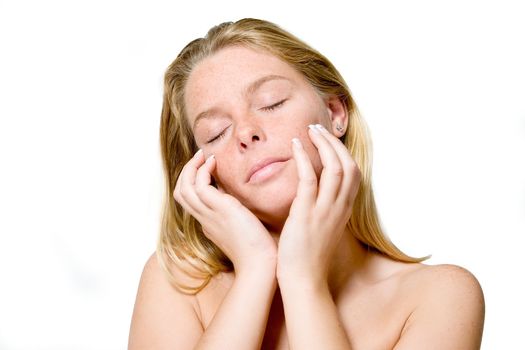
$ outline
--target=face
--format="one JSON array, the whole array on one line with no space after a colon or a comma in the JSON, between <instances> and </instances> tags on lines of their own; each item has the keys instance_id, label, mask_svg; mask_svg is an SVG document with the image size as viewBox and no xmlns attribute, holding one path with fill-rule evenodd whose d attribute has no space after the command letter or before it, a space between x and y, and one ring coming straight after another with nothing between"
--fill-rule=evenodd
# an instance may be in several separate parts
<instances>
[{"instance_id":1,"label":"face","mask_svg":"<svg viewBox=\"0 0 525 350\"><path fill-rule=\"evenodd\" d=\"M329 105L316 91L305 78L287 63L268 53L237 46L223 49L198 63L190 75L185 90L186 114L197 144L204 152L205 157L215 154L217 164L213 176L219 189L235 197L270 227L282 224L286 218L297 190L298 180L295 162L292 155L292 138L299 138L307 152L319 177L322 166L317 150L311 142L307 133L308 125L319 123L331 130L331 113ZM254 173L258 166L260 170Z\"/></svg>"}]
</instances>

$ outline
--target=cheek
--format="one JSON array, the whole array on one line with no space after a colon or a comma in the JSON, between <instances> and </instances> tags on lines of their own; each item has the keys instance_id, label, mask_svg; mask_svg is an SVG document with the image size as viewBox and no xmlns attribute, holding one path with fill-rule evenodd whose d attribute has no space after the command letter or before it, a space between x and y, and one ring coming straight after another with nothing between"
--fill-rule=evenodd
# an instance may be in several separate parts
<instances>
[{"instance_id":1,"label":"cheek","mask_svg":"<svg viewBox=\"0 0 525 350\"><path fill-rule=\"evenodd\" d=\"M232 189L242 180L242 174L239 174L239 171L236 167L232 166L232 162L230 158L225 154L221 152L215 153L216 162L216 166L212 174L218 185L228 193L232 193Z\"/></svg>"},{"instance_id":2,"label":"cheek","mask_svg":"<svg viewBox=\"0 0 525 350\"><path fill-rule=\"evenodd\" d=\"M327 125L326 121L329 117L325 109L320 106L316 105L311 108L317 112L306 113L305 115L303 128L297 137L301 140L303 146L309 157L315 172L319 180L319 178L323 168L322 162L317 148L313 143L309 135L309 131L308 125L313 124L320 124Z\"/></svg>"},{"instance_id":3,"label":"cheek","mask_svg":"<svg viewBox=\"0 0 525 350\"><path fill-rule=\"evenodd\" d=\"M317 147L313 143L309 135L308 129L309 131L308 125L318 123L318 120L306 121L304 126L298 129L296 129L296 133L289 138L296 137L300 140L302 144L304 149L308 155L314 169L319 179L323 167ZM290 152L292 151L291 149L292 145L290 140Z\"/></svg>"},{"instance_id":4,"label":"cheek","mask_svg":"<svg viewBox=\"0 0 525 350\"><path fill-rule=\"evenodd\" d=\"M314 93L302 96L297 102L297 112L304 125L306 126L310 124L322 123L329 119L328 111L323 101L319 96Z\"/></svg>"},{"instance_id":5,"label":"cheek","mask_svg":"<svg viewBox=\"0 0 525 350\"><path fill-rule=\"evenodd\" d=\"M308 135L306 135L307 140L300 140L303 142L303 146L309 157L315 172L319 180L319 178L323 167L322 163L317 147L313 144Z\"/></svg>"}]
</instances>

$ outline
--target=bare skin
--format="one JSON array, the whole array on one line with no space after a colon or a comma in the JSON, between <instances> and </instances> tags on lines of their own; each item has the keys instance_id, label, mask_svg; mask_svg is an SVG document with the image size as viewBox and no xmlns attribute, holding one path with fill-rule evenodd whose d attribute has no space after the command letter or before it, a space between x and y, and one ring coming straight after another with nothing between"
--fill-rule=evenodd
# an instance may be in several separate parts
<instances>
[{"instance_id":1,"label":"bare skin","mask_svg":"<svg viewBox=\"0 0 525 350\"><path fill-rule=\"evenodd\" d=\"M477 349L480 345L484 316L484 299L479 283L469 271L454 265L432 266L397 262L365 248L344 226L350 217L361 174L345 146L339 140L348 124L348 114L336 96L319 96L302 75L274 56L242 47L230 47L222 50L197 65L187 82L187 114L200 150L184 167L174 192L174 199L200 222L205 233L232 261L236 272L216 275L209 285L195 296L181 294L167 282L154 256L147 263L141 279L131 326L129 349L276 349ZM259 177L250 177L254 165L269 156L280 156L282 163ZM182 281L191 282L189 277L172 267ZM210 185L212 174L219 188Z\"/></svg>"},{"instance_id":2,"label":"bare skin","mask_svg":"<svg viewBox=\"0 0 525 350\"><path fill-rule=\"evenodd\" d=\"M368 253L366 272L360 281L347 282L332 294L343 326L348 333L353 349L479 349L483 326L484 302L480 286L474 276L463 268L453 265L440 265L410 264L395 262L377 253ZM157 263L156 256L152 255L147 264L142 277L133 317L129 349L192 349L209 326L235 281L234 272L218 274L198 295L183 295L169 284ZM272 298L267 324L264 328L261 349L289 349L283 304L279 289ZM181 322L184 318L184 338L174 330ZM248 293L253 292L257 285L257 281L246 287ZM417 310L426 307L431 311L416 315ZM181 275L185 282L199 282L186 277ZM249 313L249 307L244 308Z\"/></svg>"},{"instance_id":3,"label":"bare skin","mask_svg":"<svg viewBox=\"0 0 525 350\"><path fill-rule=\"evenodd\" d=\"M446 281L435 281L436 275L443 279L455 278L459 280L470 279L469 273L459 267L451 265L431 266L420 264L408 264L395 262L376 253L370 253L369 264L380 265L376 267L388 275L383 279L348 283L332 294L342 322L351 340L352 349L394 349L400 339L408 318L418 305L424 303L426 298L436 297L432 289L438 287L440 283L450 283ZM225 273L212 280L214 281L196 296L197 302L196 312L200 315L202 324L206 328L211 321L224 296L228 291L235 278L233 273ZM282 298L278 289L273 299L263 342L261 349L289 349L284 314ZM446 343L432 344L414 344L408 349L423 345L427 348L446 348ZM479 337L479 323L477 329L473 329L472 337ZM442 317L453 317L455 312L447 313ZM474 287L476 281L470 281ZM479 348L478 344L471 348ZM465 295L469 299L472 295Z\"/></svg>"}]
</instances>

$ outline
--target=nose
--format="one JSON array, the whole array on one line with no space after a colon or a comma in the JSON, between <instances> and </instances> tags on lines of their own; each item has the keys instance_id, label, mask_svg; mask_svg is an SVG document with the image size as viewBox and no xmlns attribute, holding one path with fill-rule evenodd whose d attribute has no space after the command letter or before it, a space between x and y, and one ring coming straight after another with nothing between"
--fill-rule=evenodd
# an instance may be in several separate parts
<instances>
[{"instance_id":1,"label":"nose","mask_svg":"<svg viewBox=\"0 0 525 350\"><path fill-rule=\"evenodd\" d=\"M241 151L244 151L252 147L253 147L263 139L263 134L261 129L256 125L252 123L246 123L248 124L239 125L237 132L238 145Z\"/></svg>"}]
</instances>

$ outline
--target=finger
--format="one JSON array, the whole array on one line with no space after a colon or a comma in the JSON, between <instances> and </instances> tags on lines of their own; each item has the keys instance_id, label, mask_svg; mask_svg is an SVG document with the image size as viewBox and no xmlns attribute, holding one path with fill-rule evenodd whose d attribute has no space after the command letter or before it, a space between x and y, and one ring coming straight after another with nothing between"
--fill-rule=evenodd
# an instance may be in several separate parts
<instances>
[{"instance_id":1,"label":"finger","mask_svg":"<svg viewBox=\"0 0 525 350\"><path fill-rule=\"evenodd\" d=\"M357 164L344 144L336 137L321 125L321 133L333 147L338 156L343 168L344 174L340 188L339 197L348 197L356 193L351 193L357 191L356 181L359 182L361 178L361 173Z\"/></svg>"},{"instance_id":2,"label":"finger","mask_svg":"<svg viewBox=\"0 0 525 350\"><path fill-rule=\"evenodd\" d=\"M192 216L196 218L200 217L199 216L199 215L187 201L181 193L180 189L181 187L181 176L179 175L178 181L177 181L175 189L173 193L173 196L176 202L188 213ZM182 173L184 171L181 171L181 175Z\"/></svg>"},{"instance_id":3,"label":"finger","mask_svg":"<svg viewBox=\"0 0 525 350\"><path fill-rule=\"evenodd\" d=\"M298 207L299 210L303 209L310 208L315 204L318 188L317 177L310 159L303 147L299 139L293 137L292 142L292 150L297 169L298 177L299 178L296 198L294 201L294 207Z\"/></svg>"},{"instance_id":4,"label":"finger","mask_svg":"<svg viewBox=\"0 0 525 350\"><path fill-rule=\"evenodd\" d=\"M319 192L317 202L318 205L322 207L329 208L335 201L338 195L344 174L343 168L338 156L331 143L326 138L318 127L311 125L309 134L312 141L318 150L323 167L319 183Z\"/></svg>"},{"instance_id":5,"label":"finger","mask_svg":"<svg viewBox=\"0 0 525 350\"><path fill-rule=\"evenodd\" d=\"M211 173L215 167L216 164L214 155L211 155L211 156L207 158L203 165L198 169L197 170L195 178L195 185L198 186L207 186L211 185Z\"/></svg>"},{"instance_id":6,"label":"finger","mask_svg":"<svg viewBox=\"0 0 525 350\"><path fill-rule=\"evenodd\" d=\"M218 209L225 205L225 198L224 194L221 194L217 188L211 186L211 174L216 166L216 160L214 155L211 155L201 167L197 171L195 182L195 187L196 193L201 201L210 209L216 208Z\"/></svg>"},{"instance_id":7,"label":"finger","mask_svg":"<svg viewBox=\"0 0 525 350\"><path fill-rule=\"evenodd\" d=\"M180 195L180 189L182 182L182 180L184 177L185 170L187 170L189 166L193 163L195 166L199 166L202 162L203 160L202 151L200 148L194 155L185 165L179 174L173 195L176 196Z\"/></svg>"},{"instance_id":8,"label":"finger","mask_svg":"<svg viewBox=\"0 0 525 350\"><path fill-rule=\"evenodd\" d=\"M184 200L181 197L180 191L182 180L183 175L185 168L185 166L184 166L179 173L177 178L176 183L174 190L172 194L175 200L179 203ZM192 157L196 157L198 152Z\"/></svg>"},{"instance_id":9,"label":"finger","mask_svg":"<svg viewBox=\"0 0 525 350\"><path fill-rule=\"evenodd\" d=\"M202 150L196 153L192 159L186 163L179 177L178 183L180 182L178 189L178 195L191 210L199 215L207 211L206 205L200 200L195 191L195 179L198 168L201 167L204 160L204 155L203 157Z\"/></svg>"}]
</instances>

